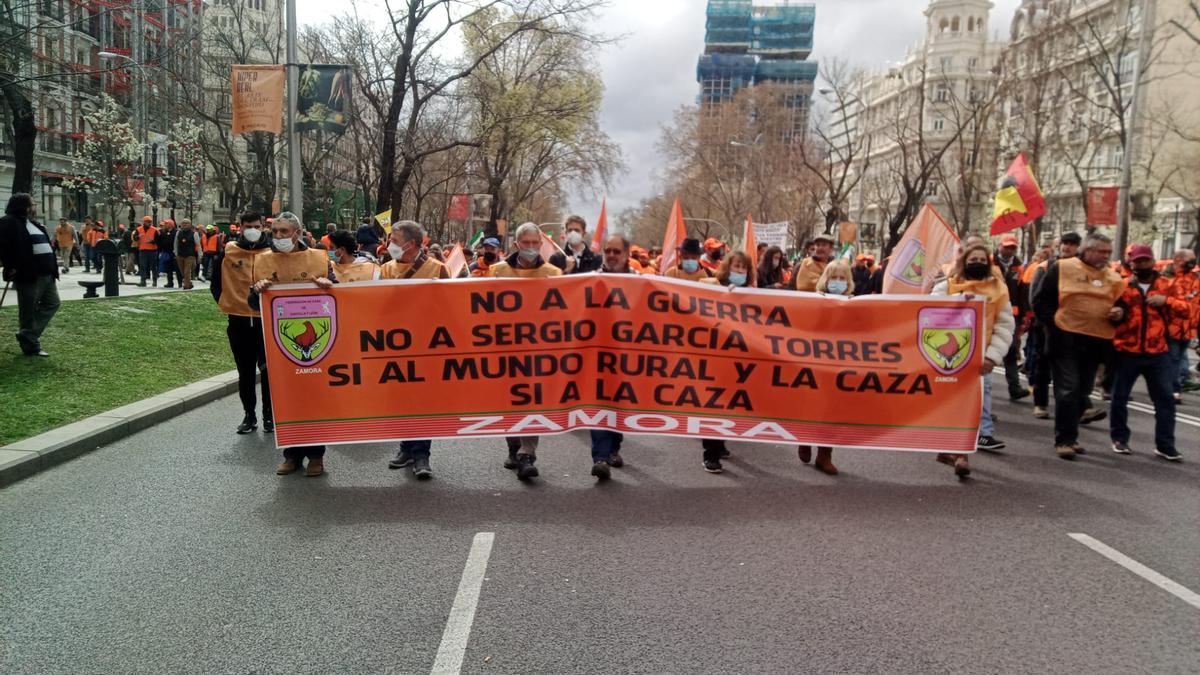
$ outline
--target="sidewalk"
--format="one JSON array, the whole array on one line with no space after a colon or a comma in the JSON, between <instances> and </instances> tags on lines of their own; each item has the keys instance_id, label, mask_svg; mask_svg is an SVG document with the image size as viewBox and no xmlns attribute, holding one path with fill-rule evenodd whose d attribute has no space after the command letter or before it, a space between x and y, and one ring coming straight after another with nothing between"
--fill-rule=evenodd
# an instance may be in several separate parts
<instances>
[{"instance_id":1,"label":"sidewalk","mask_svg":"<svg viewBox=\"0 0 1200 675\"><path fill-rule=\"evenodd\" d=\"M68 273L63 273L60 267L60 278L57 285L60 298L63 301L83 299L86 289L79 285L78 281L86 281L99 282L103 281L103 275L94 271L85 272L83 267L73 266ZM129 297L156 293L175 292L182 290L177 286L173 288L165 288L165 277L160 275L158 287L152 287L149 281L144 289L136 285L141 279L136 275L125 275L125 283L120 285L119 290L120 297ZM208 291L208 282L193 281L194 291ZM103 298L104 288L97 288L97 293ZM4 304L15 301L15 297L6 300Z\"/></svg>"}]
</instances>

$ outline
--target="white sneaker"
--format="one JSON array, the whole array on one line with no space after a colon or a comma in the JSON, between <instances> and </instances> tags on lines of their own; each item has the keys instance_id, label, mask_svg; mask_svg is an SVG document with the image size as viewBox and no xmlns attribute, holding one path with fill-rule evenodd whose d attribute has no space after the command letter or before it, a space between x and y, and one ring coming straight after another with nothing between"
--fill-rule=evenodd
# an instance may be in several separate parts
<instances>
[{"instance_id":1,"label":"white sneaker","mask_svg":"<svg viewBox=\"0 0 1200 675\"><path fill-rule=\"evenodd\" d=\"M1033 416L1038 419L1049 419L1050 415L1046 407L1035 406L1033 412Z\"/></svg>"}]
</instances>

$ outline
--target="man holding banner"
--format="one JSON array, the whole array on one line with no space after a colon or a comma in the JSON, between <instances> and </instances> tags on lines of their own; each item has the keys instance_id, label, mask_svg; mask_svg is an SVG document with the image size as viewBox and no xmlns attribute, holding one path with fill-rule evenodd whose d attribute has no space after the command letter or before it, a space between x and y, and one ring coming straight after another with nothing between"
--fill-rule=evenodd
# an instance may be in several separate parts
<instances>
[{"instance_id":1,"label":"man holding banner","mask_svg":"<svg viewBox=\"0 0 1200 675\"><path fill-rule=\"evenodd\" d=\"M543 259L540 252L543 244L543 233L536 223L526 222L518 227L515 233L515 239L518 247L517 251L489 268L489 277L541 278L562 276L563 271ZM535 462L539 438L535 436L507 436L508 457L503 466L508 469L516 469L519 480L526 481L539 475Z\"/></svg>"},{"instance_id":2,"label":"man holding banner","mask_svg":"<svg viewBox=\"0 0 1200 675\"><path fill-rule=\"evenodd\" d=\"M793 284L795 290L805 292L816 292L818 281L832 257L832 250L834 243L831 237L823 234L818 234L813 241L814 247L813 254L804 259L794 277Z\"/></svg>"},{"instance_id":3,"label":"man holding banner","mask_svg":"<svg viewBox=\"0 0 1200 675\"><path fill-rule=\"evenodd\" d=\"M685 238L677 250L678 264L666 270L665 276L672 278L698 282L713 275L701 265L702 249L699 239Z\"/></svg>"},{"instance_id":4,"label":"man holding banner","mask_svg":"<svg viewBox=\"0 0 1200 675\"><path fill-rule=\"evenodd\" d=\"M271 250L256 258L252 272L255 283L251 287L247 301L250 308L262 314L261 294L275 284L309 282L321 289L332 288L335 278L327 252L309 248L302 239L302 226L295 214L283 212L273 221L271 232ZM306 477L318 477L324 473L323 459L325 454L325 445L288 447L283 450L284 460L277 468L276 475L286 475L296 472L307 458ZM289 334L282 329L274 337L290 351L307 353L330 339L331 327L315 319L301 322L304 330ZM287 299L282 298L274 300L269 315L287 313ZM322 324L319 329L313 324Z\"/></svg>"},{"instance_id":5,"label":"man holding banner","mask_svg":"<svg viewBox=\"0 0 1200 675\"><path fill-rule=\"evenodd\" d=\"M384 264L381 271L381 279L449 279L450 275L445 265L428 254L424 247L425 229L419 224L409 219L395 223L389 236L388 252L392 260Z\"/></svg>"},{"instance_id":6,"label":"man holding banner","mask_svg":"<svg viewBox=\"0 0 1200 675\"><path fill-rule=\"evenodd\" d=\"M567 274L591 273L601 268L601 258L591 250L586 238L586 222L582 216L576 215L570 215L563 226L566 232L566 249L550 256L549 262Z\"/></svg>"}]
</instances>

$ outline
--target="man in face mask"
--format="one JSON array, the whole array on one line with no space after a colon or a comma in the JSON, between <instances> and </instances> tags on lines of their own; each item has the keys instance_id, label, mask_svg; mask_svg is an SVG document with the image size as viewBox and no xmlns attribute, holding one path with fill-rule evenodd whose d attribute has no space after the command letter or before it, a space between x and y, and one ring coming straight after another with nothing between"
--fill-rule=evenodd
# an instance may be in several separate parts
<instances>
[{"instance_id":1,"label":"man in face mask","mask_svg":"<svg viewBox=\"0 0 1200 675\"><path fill-rule=\"evenodd\" d=\"M382 266L381 279L449 279L449 273L445 265L429 255L423 246L425 232L421 225L411 220L406 220L395 223L389 238L388 251L392 260Z\"/></svg>"},{"instance_id":2,"label":"man in face mask","mask_svg":"<svg viewBox=\"0 0 1200 675\"><path fill-rule=\"evenodd\" d=\"M1133 245L1127 258L1132 277L1114 308L1116 327L1114 357L1110 432L1113 452L1129 455L1131 434L1127 421L1130 392L1139 377L1144 378L1155 409L1155 454L1170 461L1177 461L1181 458L1174 444L1175 404L1171 389L1176 376L1176 365L1169 351L1168 338L1170 325L1175 318L1186 318L1190 315L1187 301L1172 293L1171 282L1156 271L1154 253L1148 245Z\"/></svg>"},{"instance_id":3,"label":"man in face mask","mask_svg":"<svg viewBox=\"0 0 1200 675\"><path fill-rule=\"evenodd\" d=\"M710 272L701 265L702 250L699 239L688 238L683 240L682 244L677 250L678 263L666 271L665 276L673 278L699 282L712 276Z\"/></svg>"},{"instance_id":4,"label":"man in face mask","mask_svg":"<svg viewBox=\"0 0 1200 675\"><path fill-rule=\"evenodd\" d=\"M1091 234L1080 257L1061 259L1050 265L1032 300L1034 315L1046 327L1047 337L1046 355L1051 364L1055 399L1055 451L1060 458L1073 459L1085 450L1078 443L1079 423L1102 419L1107 413L1089 408L1088 396L1093 386L1099 365L1107 360L1115 333L1114 325L1122 319L1122 311L1114 305L1123 293L1125 285L1120 276L1107 265L1112 253L1112 240L1101 234Z\"/></svg>"},{"instance_id":5,"label":"man in face mask","mask_svg":"<svg viewBox=\"0 0 1200 675\"><path fill-rule=\"evenodd\" d=\"M570 215L564 224L566 249L562 252L557 252L550 256L549 262L568 274L576 274L593 272L600 268L601 260L599 256L592 252L587 235L586 221L579 215Z\"/></svg>"},{"instance_id":6,"label":"man in face mask","mask_svg":"<svg viewBox=\"0 0 1200 675\"><path fill-rule=\"evenodd\" d=\"M794 290L806 292L816 292L818 281L832 257L833 240L826 235L818 235L813 242L813 250L811 255L803 260L794 276L793 284Z\"/></svg>"},{"instance_id":7,"label":"man in face mask","mask_svg":"<svg viewBox=\"0 0 1200 675\"><path fill-rule=\"evenodd\" d=\"M476 260L470 265L469 270L471 276L476 277L480 277L489 276L488 270L490 266L496 263L499 259L499 254L500 240L494 237L488 237L481 242L481 246L479 254Z\"/></svg>"},{"instance_id":8,"label":"man in face mask","mask_svg":"<svg viewBox=\"0 0 1200 675\"><path fill-rule=\"evenodd\" d=\"M723 258L725 254L726 245L718 239L710 237L704 243L705 254L701 257L701 265L706 269L715 274L720 269L720 262Z\"/></svg>"},{"instance_id":9,"label":"man in face mask","mask_svg":"<svg viewBox=\"0 0 1200 675\"><path fill-rule=\"evenodd\" d=\"M275 284L283 284L309 282L320 289L330 289L336 281L327 252L306 246L302 225L296 215L290 212L282 212L271 224L270 250L255 258L252 277L254 281L246 300L252 310L261 311L261 294ZM316 477L324 473L325 446L286 447L283 451L283 461L278 467L276 473L283 476L299 470L304 460L308 460L305 476Z\"/></svg>"},{"instance_id":10,"label":"man in face mask","mask_svg":"<svg viewBox=\"0 0 1200 675\"><path fill-rule=\"evenodd\" d=\"M263 332L258 312L248 304L246 291L255 280L254 268L256 259L270 250L270 236L264 233L260 214L246 211L240 217L241 227L237 238L218 251L211 269L210 290L221 311L228 315L227 337L239 377L239 394L244 410L244 417L237 429L237 434L249 434L257 429L258 420L255 387L256 375L260 374L263 430L268 433L273 430L269 385L266 368Z\"/></svg>"},{"instance_id":11,"label":"man in face mask","mask_svg":"<svg viewBox=\"0 0 1200 675\"><path fill-rule=\"evenodd\" d=\"M540 228L535 223L527 222L518 227L514 234L518 249L505 259L489 267L489 276L500 278L540 278L562 276L562 270L544 260L540 254L543 236ZM504 464L504 468L516 470L518 478L524 482L540 475L535 464L539 439L535 435L522 437L506 437L508 448L508 458Z\"/></svg>"},{"instance_id":12,"label":"man in face mask","mask_svg":"<svg viewBox=\"0 0 1200 675\"><path fill-rule=\"evenodd\" d=\"M1171 293L1173 297L1183 300L1189 307L1188 317L1177 316L1172 320L1169 333L1169 351L1172 356L1177 372L1173 382L1173 389L1176 401L1181 402L1183 392L1194 390L1200 386L1190 381L1190 366L1188 358L1188 345L1197 338L1197 329L1200 324L1200 276L1197 272L1196 254L1187 248L1175 253L1171 267Z\"/></svg>"}]
</instances>

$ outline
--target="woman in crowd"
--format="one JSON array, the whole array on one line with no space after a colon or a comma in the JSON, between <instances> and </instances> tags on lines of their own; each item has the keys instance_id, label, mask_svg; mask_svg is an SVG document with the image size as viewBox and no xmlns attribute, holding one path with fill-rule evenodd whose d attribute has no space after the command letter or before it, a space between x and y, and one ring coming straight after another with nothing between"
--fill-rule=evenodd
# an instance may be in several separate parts
<instances>
[{"instance_id":1,"label":"woman in crowd","mask_svg":"<svg viewBox=\"0 0 1200 675\"><path fill-rule=\"evenodd\" d=\"M851 266L844 259L837 259L827 265L817 283L817 292L824 295L852 297L855 287ZM832 462L832 446L818 446L814 467L828 475L838 475L838 470ZM800 445L798 449L799 459L806 464L812 460L812 445Z\"/></svg>"},{"instance_id":2,"label":"woman in crowd","mask_svg":"<svg viewBox=\"0 0 1200 675\"><path fill-rule=\"evenodd\" d=\"M757 272L757 287L767 289L780 289L785 288L784 273L784 254L778 246L770 246L762 254Z\"/></svg>"},{"instance_id":3,"label":"woman in crowd","mask_svg":"<svg viewBox=\"0 0 1200 675\"><path fill-rule=\"evenodd\" d=\"M736 251L724 257L715 277L703 279L700 283L717 284L731 289L744 288L753 286L750 275L754 272L749 257L741 251ZM723 440L715 439L702 439L703 455L703 468L710 473L721 473L723 469L721 459L730 455Z\"/></svg>"},{"instance_id":4,"label":"woman in crowd","mask_svg":"<svg viewBox=\"0 0 1200 675\"><path fill-rule=\"evenodd\" d=\"M345 230L339 230L328 235L331 245L329 255L336 278L341 283L347 283L376 280L380 278L380 268L366 255L357 251L358 246L355 234Z\"/></svg>"},{"instance_id":5,"label":"woman in crowd","mask_svg":"<svg viewBox=\"0 0 1200 675\"><path fill-rule=\"evenodd\" d=\"M999 270L992 265L989 248L984 243L968 243L964 247L947 278L937 283L932 291L932 295L972 297L983 297L986 301L984 312L987 345L980 373L983 381L983 396L977 449L1000 450L1006 445L994 438L994 423L991 416L991 374L994 368L1003 361L1013 339L1015 324L1007 286ZM966 454L938 454L938 461L953 465L956 475L966 478L970 473Z\"/></svg>"}]
</instances>

